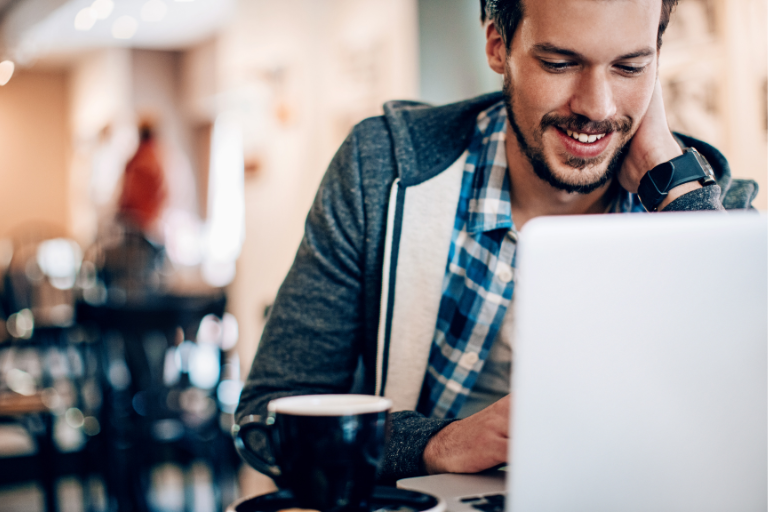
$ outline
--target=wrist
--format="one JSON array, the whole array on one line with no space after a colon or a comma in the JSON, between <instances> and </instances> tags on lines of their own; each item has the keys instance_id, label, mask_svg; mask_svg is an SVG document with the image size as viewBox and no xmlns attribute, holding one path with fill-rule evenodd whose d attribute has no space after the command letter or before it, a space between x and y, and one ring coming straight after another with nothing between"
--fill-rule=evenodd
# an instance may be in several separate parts
<instances>
[{"instance_id":1,"label":"wrist","mask_svg":"<svg viewBox=\"0 0 768 512\"><path fill-rule=\"evenodd\" d=\"M671 160L682 155L683 151L670 132L665 144L658 149L649 154L645 166L646 172L663 163ZM666 206L677 198L686 193L702 187L698 182L690 182L678 186L670 190L664 200L658 205L657 210L663 210Z\"/></svg>"},{"instance_id":2,"label":"wrist","mask_svg":"<svg viewBox=\"0 0 768 512\"><path fill-rule=\"evenodd\" d=\"M663 163L683 155L683 151L670 132L668 137L666 137L661 144L656 145L645 154L643 161L643 170L646 172Z\"/></svg>"},{"instance_id":3,"label":"wrist","mask_svg":"<svg viewBox=\"0 0 768 512\"><path fill-rule=\"evenodd\" d=\"M451 472L447 466L446 461L448 454L447 446L450 435L450 430L454 427L455 422L447 425L432 436L424 449L423 458L424 467L428 475Z\"/></svg>"},{"instance_id":4,"label":"wrist","mask_svg":"<svg viewBox=\"0 0 768 512\"><path fill-rule=\"evenodd\" d=\"M662 210L674 200L687 193L702 187L714 184L715 182L713 170L705 158L694 148L687 148L683 155L661 163L645 173L638 188L638 194L645 208L650 211Z\"/></svg>"}]
</instances>

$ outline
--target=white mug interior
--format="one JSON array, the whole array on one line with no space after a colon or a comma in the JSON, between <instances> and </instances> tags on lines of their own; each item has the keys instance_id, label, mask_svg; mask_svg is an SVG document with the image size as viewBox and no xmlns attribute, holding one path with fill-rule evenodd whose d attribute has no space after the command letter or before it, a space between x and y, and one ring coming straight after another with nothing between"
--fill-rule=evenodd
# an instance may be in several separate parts
<instances>
[{"instance_id":1,"label":"white mug interior","mask_svg":"<svg viewBox=\"0 0 768 512\"><path fill-rule=\"evenodd\" d=\"M392 405L391 399L370 395L340 394L327 394L325 395L307 395L279 398L269 402L267 410L271 413L276 413L300 416L345 416L383 412L389 410Z\"/></svg>"}]
</instances>

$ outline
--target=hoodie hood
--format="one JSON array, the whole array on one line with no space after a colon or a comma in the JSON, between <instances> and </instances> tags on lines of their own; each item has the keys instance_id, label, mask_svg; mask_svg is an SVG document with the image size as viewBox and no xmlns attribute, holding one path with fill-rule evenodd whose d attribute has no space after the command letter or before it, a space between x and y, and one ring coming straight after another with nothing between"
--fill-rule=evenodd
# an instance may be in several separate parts
<instances>
[{"instance_id":1,"label":"hoodie hood","mask_svg":"<svg viewBox=\"0 0 768 512\"><path fill-rule=\"evenodd\" d=\"M475 129L477 114L503 99L500 91L468 100L443 106L433 107L428 104L410 101L391 101L384 104L384 112L392 137L399 178L404 186L415 185L432 178L450 166L463 152L469 144Z\"/></svg>"}]
</instances>

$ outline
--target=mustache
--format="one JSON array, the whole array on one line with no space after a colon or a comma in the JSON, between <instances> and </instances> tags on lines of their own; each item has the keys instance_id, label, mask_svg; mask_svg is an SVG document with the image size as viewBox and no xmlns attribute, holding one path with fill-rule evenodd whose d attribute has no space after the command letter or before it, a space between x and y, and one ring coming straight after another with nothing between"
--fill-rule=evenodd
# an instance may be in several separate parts
<instances>
[{"instance_id":1,"label":"mustache","mask_svg":"<svg viewBox=\"0 0 768 512\"><path fill-rule=\"evenodd\" d=\"M557 127L577 132L602 133L609 133L614 132L625 133L629 133L632 127L632 120L628 117L623 117L616 119L610 119L599 121L593 121L586 117L578 114L570 116L565 116L552 113L546 115L542 118L541 125L541 131L550 126Z\"/></svg>"}]
</instances>

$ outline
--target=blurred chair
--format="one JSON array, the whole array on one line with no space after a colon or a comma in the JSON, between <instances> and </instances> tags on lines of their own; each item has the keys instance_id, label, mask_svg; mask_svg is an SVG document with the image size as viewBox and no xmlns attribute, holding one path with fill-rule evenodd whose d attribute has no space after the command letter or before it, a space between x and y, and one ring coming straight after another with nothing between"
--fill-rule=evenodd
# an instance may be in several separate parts
<instances>
[{"instance_id":1,"label":"blurred chair","mask_svg":"<svg viewBox=\"0 0 768 512\"><path fill-rule=\"evenodd\" d=\"M91 346L86 346L73 323L75 298L75 285L82 255L81 248L73 241L60 236L61 230L26 228L12 241L12 257L0 256L0 262L9 261L2 276L2 327L0 351L0 416L5 425L21 426L28 432L33 442L32 453L0 458L0 471L3 483L36 480L41 485L47 510L57 510L56 481L63 474L73 474L80 479L86 511L92 508L86 480L97 471L87 450L89 438L99 433L96 418L101 404L97 381L98 363Z\"/></svg>"},{"instance_id":2,"label":"blurred chair","mask_svg":"<svg viewBox=\"0 0 768 512\"><path fill-rule=\"evenodd\" d=\"M117 224L86 251L80 277L80 284L85 302L96 305L108 302L114 305L119 305L128 301L135 303L141 302L146 297L162 293L166 274L170 271L164 247L151 241L139 230L128 224Z\"/></svg>"},{"instance_id":3,"label":"blurred chair","mask_svg":"<svg viewBox=\"0 0 768 512\"><path fill-rule=\"evenodd\" d=\"M147 510L148 481L152 467L162 462L173 461L186 468L196 459L205 460L213 470L214 482L225 477L229 438L219 426L219 410L213 394L220 379L220 357L217 349L199 355L200 348L191 341L184 341L206 315L223 316L226 297L221 295L208 297L159 296L146 299L140 303L125 303L119 306L79 304L77 310L78 323L93 330L105 350L104 406L102 410L102 423L106 435L107 487L109 494L115 497L121 510ZM211 380L202 387L194 385L195 360L207 359L208 368L202 371L211 373L202 378Z\"/></svg>"},{"instance_id":4,"label":"blurred chair","mask_svg":"<svg viewBox=\"0 0 768 512\"><path fill-rule=\"evenodd\" d=\"M211 340L196 343L204 319L215 318L217 323L224 315L226 297L221 290L213 290L207 295L187 296L168 294L163 285L168 266L163 249L145 239L140 232L126 230L99 242L87 251L81 274L82 298L76 306L76 321L102 349L103 373L102 384L103 404L100 419L104 440L107 491L117 510L146 511L153 509L149 499L152 469L165 462L177 463L191 479L191 464L202 459L211 470L214 500L220 507L225 487L233 480L237 459L227 433L220 424L222 412L215 394L222 377L222 346ZM187 510L191 510L192 496L185 498Z\"/></svg>"}]
</instances>

